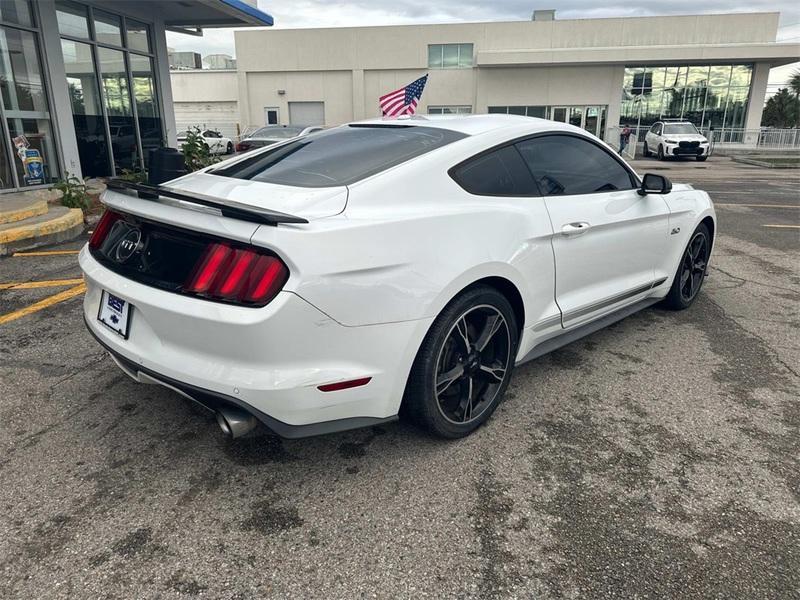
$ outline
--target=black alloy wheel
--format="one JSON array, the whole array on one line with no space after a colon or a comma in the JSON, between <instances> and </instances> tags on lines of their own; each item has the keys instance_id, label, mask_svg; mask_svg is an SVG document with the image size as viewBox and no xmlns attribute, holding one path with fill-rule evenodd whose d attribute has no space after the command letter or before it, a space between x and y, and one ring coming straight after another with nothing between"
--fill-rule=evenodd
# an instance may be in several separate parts
<instances>
[{"instance_id":1,"label":"black alloy wheel","mask_svg":"<svg viewBox=\"0 0 800 600\"><path fill-rule=\"evenodd\" d=\"M234 150L233 144L230 142L228 142L226 150L226 154L232 154Z\"/></svg>"},{"instance_id":2,"label":"black alloy wheel","mask_svg":"<svg viewBox=\"0 0 800 600\"><path fill-rule=\"evenodd\" d=\"M643 147L643 153L644 157L650 157L651 153L648 147L648 145L646 141L645 140Z\"/></svg>"},{"instance_id":3,"label":"black alloy wheel","mask_svg":"<svg viewBox=\"0 0 800 600\"><path fill-rule=\"evenodd\" d=\"M442 437L455 438L465 436L487 420L499 403L510 379L518 342L518 330L513 310L505 296L493 288L481 286L467 291L455 299L446 307L433 324L420 349L410 375L404 399L403 412L434 433Z\"/></svg>"},{"instance_id":4,"label":"black alloy wheel","mask_svg":"<svg viewBox=\"0 0 800 600\"><path fill-rule=\"evenodd\" d=\"M689 244L684 254L681 267L680 278L679 276L681 296L687 303L693 300L700 288L707 268L708 254L708 241L702 232L696 232Z\"/></svg>"},{"instance_id":5,"label":"black alloy wheel","mask_svg":"<svg viewBox=\"0 0 800 600\"><path fill-rule=\"evenodd\" d=\"M479 418L494 400L505 378L511 358L511 338L507 322L498 309L489 305L481 305L469 309L453 324L438 357L434 384L437 406L442 416L451 423L466 424Z\"/></svg>"},{"instance_id":6,"label":"black alloy wheel","mask_svg":"<svg viewBox=\"0 0 800 600\"><path fill-rule=\"evenodd\" d=\"M664 150L662 145L659 145L657 152L657 156L658 160L663 161L665 158Z\"/></svg>"},{"instance_id":7,"label":"black alloy wheel","mask_svg":"<svg viewBox=\"0 0 800 600\"><path fill-rule=\"evenodd\" d=\"M679 310L687 308L694 302L703 284L707 271L711 245L710 232L704 224L700 224L694 232L683 254L671 288L663 303L668 308Z\"/></svg>"}]
</instances>

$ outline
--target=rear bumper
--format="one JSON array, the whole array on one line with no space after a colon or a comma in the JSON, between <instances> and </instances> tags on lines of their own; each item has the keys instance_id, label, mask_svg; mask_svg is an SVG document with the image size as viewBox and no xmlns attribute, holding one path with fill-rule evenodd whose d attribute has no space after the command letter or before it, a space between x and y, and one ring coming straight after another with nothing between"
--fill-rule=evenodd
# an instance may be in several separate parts
<instances>
[{"instance_id":1,"label":"rear bumper","mask_svg":"<svg viewBox=\"0 0 800 600\"><path fill-rule=\"evenodd\" d=\"M397 420L397 415L385 418L363 417L353 417L303 425L290 425L268 415L234 397L218 393L175 380L145 368L129 360L101 340L84 316L85 325L98 343L106 349L123 372L140 383L156 383L177 392L214 413L225 407L240 408L253 415L264 425L274 433L284 438L295 439L322 435L383 424Z\"/></svg>"},{"instance_id":2,"label":"rear bumper","mask_svg":"<svg viewBox=\"0 0 800 600\"><path fill-rule=\"evenodd\" d=\"M247 410L281 436L298 437L364 426L396 417L411 364L429 323L416 321L345 328L295 294L283 291L263 309L226 305L180 295L149 287L118 275L99 264L84 247L79 256L87 287L84 303L84 319L89 330L129 375L144 383L149 377L213 409L221 401ZM96 320L102 290L107 290L132 304L129 337L124 339ZM317 386L370 376L367 386L322 393Z\"/></svg>"}]
</instances>

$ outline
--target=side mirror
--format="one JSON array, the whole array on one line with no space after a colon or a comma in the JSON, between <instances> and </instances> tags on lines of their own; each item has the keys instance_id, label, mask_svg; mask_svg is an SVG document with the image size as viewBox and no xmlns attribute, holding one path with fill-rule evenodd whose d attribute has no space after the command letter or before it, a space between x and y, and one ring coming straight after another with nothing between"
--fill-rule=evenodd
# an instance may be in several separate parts
<instances>
[{"instance_id":1,"label":"side mirror","mask_svg":"<svg viewBox=\"0 0 800 600\"><path fill-rule=\"evenodd\" d=\"M646 173L643 178L641 186L638 190L638 194L642 196L649 194L669 194L672 189L672 184L669 179L661 175L650 173Z\"/></svg>"}]
</instances>

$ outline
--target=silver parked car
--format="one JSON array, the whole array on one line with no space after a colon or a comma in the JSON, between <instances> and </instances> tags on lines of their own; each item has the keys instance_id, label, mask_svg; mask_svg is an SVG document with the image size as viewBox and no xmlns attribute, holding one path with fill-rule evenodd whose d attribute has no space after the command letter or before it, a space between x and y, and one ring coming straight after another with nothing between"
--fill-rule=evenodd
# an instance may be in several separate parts
<instances>
[{"instance_id":1,"label":"silver parked car","mask_svg":"<svg viewBox=\"0 0 800 600\"><path fill-rule=\"evenodd\" d=\"M252 150L261 147L267 146L293 138L302 136L322 130L324 128L320 126L284 125L268 125L253 132L236 144L236 152L242 152Z\"/></svg>"}]
</instances>

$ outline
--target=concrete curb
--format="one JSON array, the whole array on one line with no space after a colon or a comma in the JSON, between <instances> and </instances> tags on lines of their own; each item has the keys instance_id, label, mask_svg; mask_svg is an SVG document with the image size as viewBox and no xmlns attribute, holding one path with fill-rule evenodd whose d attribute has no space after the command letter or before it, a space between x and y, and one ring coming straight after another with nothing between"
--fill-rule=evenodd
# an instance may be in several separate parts
<instances>
[{"instance_id":1,"label":"concrete curb","mask_svg":"<svg viewBox=\"0 0 800 600\"><path fill-rule=\"evenodd\" d=\"M0 257L18 251L61 242L69 240L81 234L84 228L83 214L80 208L69 209L63 214L50 219L0 230Z\"/></svg>"},{"instance_id":2,"label":"concrete curb","mask_svg":"<svg viewBox=\"0 0 800 600\"><path fill-rule=\"evenodd\" d=\"M795 169L800 168L800 165L792 164L782 165L750 158L737 156L731 156L730 158L735 162L757 166L765 168L780 169Z\"/></svg>"},{"instance_id":3,"label":"concrete curb","mask_svg":"<svg viewBox=\"0 0 800 600\"><path fill-rule=\"evenodd\" d=\"M12 223L44 214L48 212L48 203L46 199L34 201L27 205L19 208L4 211L0 211L0 225Z\"/></svg>"}]
</instances>

